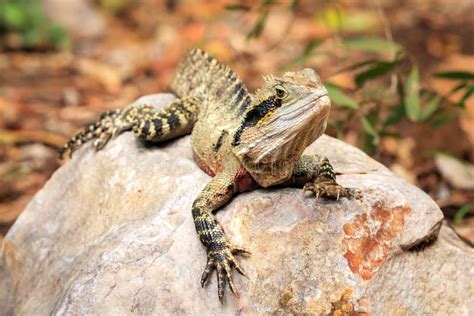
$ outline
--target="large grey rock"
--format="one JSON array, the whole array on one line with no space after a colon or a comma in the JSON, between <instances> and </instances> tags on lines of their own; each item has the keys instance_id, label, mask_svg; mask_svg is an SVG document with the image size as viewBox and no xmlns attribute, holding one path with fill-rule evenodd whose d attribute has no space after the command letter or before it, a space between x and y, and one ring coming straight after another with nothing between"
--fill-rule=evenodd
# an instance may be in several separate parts
<instances>
[{"instance_id":1,"label":"large grey rock","mask_svg":"<svg viewBox=\"0 0 474 316\"><path fill-rule=\"evenodd\" d=\"M234 297L227 291L224 305L218 303L215 274L205 289L200 288L199 281L206 259L205 251L197 238L190 210L192 202L209 179L193 162L189 136L162 145L147 146L137 141L131 133L125 133L96 154L88 145L78 151L72 159L59 169L23 212L6 237L0 274L0 301L4 314L32 315L69 314L95 315L158 314L232 315L237 314L340 314L357 312L378 315L400 314L413 315L439 314L467 315L474 310L474 251L457 238L450 228L442 225L442 212L425 193L402 180L360 151L333 138L323 136L307 149L307 153L324 153L339 171L370 170L367 174L339 175L339 182L345 186L361 188L364 195L363 202L353 200L327 201L302 196L302 190L289 188L261 189L239 195L217 214L232 241L249 247L253 253L249 258L240 259L250 279L234 274L241 298ZM152 103L167 103L171 95L144 99Z\"/></svg>"}]
</instances>

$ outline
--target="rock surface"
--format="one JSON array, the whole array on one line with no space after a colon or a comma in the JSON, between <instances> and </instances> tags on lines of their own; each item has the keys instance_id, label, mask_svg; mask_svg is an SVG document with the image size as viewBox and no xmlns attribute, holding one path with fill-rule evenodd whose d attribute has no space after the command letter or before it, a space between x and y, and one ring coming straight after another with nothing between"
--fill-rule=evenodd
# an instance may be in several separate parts
<instances>
[{"instance_id":1,"label":"rock surface","mask_svg":"<svg viewBox=\"0 0 474 316\"><path fill-rule=\"evenodd\" d=\"M345 186L361 188L364 195L363 201L326 201L302 196L302 190L287 188L261 189L239 195L218 213L218 218L232 241L249 247L253 254L247 258L239 257L250 279L234 274L241 298L233 297L227 288L224 306L218 302L215 273L205 289L200 288L199 281L206 259L206 254L196 235L190 210L193 200L209 179L193 162L189 136L161 145L148 146L137 141L131 133L125 133L96 154L89 145L76 152L73 158L57 171L27 207L5 238L0 275L0 304L3 314L34 315L65 314L84 315L167 314L220 315L361 313L383 315L470 314L474 309L474 250L459 240L450 228L442 224L442 213L434 202L422 191L410 185L358 150L335 139L323 136L308 148L306 153L324 153L339 171L372 170L366 174L340 175L337 180ZM167 103L170 95L150 96L151 103Z\"/></svg>"}]
</instances>

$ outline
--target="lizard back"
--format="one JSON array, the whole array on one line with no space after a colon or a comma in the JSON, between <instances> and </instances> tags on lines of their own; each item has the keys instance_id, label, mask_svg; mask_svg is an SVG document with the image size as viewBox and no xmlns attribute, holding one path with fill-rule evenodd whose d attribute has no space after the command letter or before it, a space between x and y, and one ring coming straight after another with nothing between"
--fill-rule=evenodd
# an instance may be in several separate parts
<instances>
[{"instance_id":1,"label":"lizard back","mask_svg":"<svg viewBox=\"0 0 474 316\"><path fill-rule=\"evenodd\" d=\"M230 67L222 63L199 48L194 48L184 57L178 65L173 79L170 85L171 90L181 98L186 96L195 97L201 100L206 112L217 114L220 113L227 115L231 112L235 117L239 117L244 113L251 102L251 97L245 85Z\"/></svg>"}]
</instances>

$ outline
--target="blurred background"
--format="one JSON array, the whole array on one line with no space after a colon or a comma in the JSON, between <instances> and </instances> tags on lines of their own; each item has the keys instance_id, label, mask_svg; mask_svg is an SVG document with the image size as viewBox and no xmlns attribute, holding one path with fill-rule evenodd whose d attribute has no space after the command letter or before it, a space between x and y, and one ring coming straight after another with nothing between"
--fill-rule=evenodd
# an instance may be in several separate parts
<instances>
[{"instance_id":1,"label":"blurred background","mask_svg":"<svg viewBox=\"0 0 474 316\"><path fill-rule=\"evenodd\" d=\"M467 240L474 241L474 76L474 0L359 0L279 0L228 1L154 0L0 0L0 240L32 197L62 163L57 158L57 150L82 126L96 120L102 111L123 107L141 95L166 91L178 60L190 47L199 46L233 68L252 91L261 84L263 74L277 74L307 66L317 70L329 91L333 106L327 133L360 148L409 182L421 188L436 201L459 234Z\"/></svg>"}]
</instances>

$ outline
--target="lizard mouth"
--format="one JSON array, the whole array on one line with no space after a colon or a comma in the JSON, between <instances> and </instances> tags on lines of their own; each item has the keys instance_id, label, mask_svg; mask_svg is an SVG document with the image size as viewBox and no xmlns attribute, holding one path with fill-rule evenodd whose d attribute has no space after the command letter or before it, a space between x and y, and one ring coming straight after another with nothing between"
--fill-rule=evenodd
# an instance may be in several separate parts
<instances>
[{"instance_id":1,"label":"lizard mouth","mask_svg":"<svg viewBox=\"0 0 474 316\"><path fill-rule=\"evenodd\" d=\"M282 111L279 116L275 117L269 121L269 124L276 124L278 121L281 124L287 124L293 122L296 124L314 120L315 118L322 117L326 117L329 111L330 107L330 101L327 93L325 93L305 102L301 107L296 104Z\"/></svg>"},{"instance_id":2,"label":"lizard mouth","mask_svg":"<svg viewBox=\"0 0 474 316\"><path fill-rule=\"evenodd\" d=\"M252 161L258 163L267 160L273 160L282 158L280 154L274 154L279 147L281 152L287 152L286 147L299 144L298 140L313 141L321 135L326 126L326 121L329 114L330 102L327 93L325 93L309 100L310 101L304 101L303 105L294 105L281 112L270 120L261 129L260 137L238 151L238 156L250 155Z\"/></svg>"}]
</instances>

